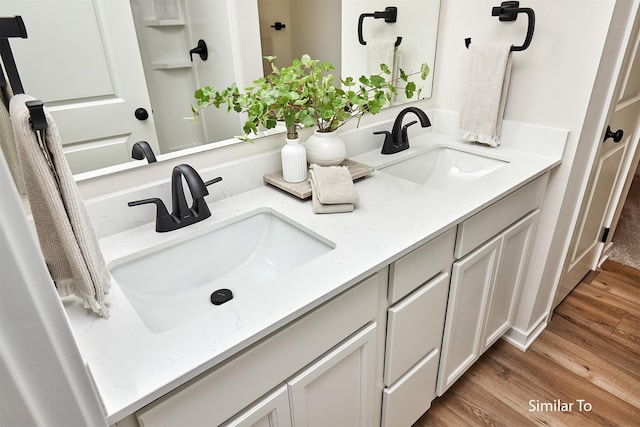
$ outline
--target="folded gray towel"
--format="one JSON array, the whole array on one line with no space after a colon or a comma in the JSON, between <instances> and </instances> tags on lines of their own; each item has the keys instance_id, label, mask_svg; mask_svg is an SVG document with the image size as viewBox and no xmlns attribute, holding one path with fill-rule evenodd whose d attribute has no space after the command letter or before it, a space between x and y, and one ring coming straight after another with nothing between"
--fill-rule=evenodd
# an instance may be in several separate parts
<instances>
[{"instance_id":1,"label":"folded gray towel","mask_svg":"<svg viewBox=\"0 0 640 427\"><path fill-rule=\"evenodd\" d=\"M359 200L351 175L347 167L337 166L324 167L313 164L310 167L310 179L312 190L312 200L313 208L315 213L327 213L350 212L354 210L354 206Z\"/></svg>"},{"instance_id":2,"label":"folded gray towel","mask_svg":"<svg viewBox=\"0 0 640 427\"><path fill-rule=\"evenodd\" d=\"M468 140L483 143L494 147L500 145L500 135L511 71L511 45L506 43L481 43L473 42L470 47L470 77L465 102L462 109L460 123L461 137Z\"/></svg>"},{"instance_id":3,"label":"folded gray towel","mask_svg":"<svg viewBox=\"0 0 640 427\"><path fill-rule=\"evenodd\" d=\"M12 97L10 105L10 112L18 155L23 173L30 205L43 256L58 292L62 296L75 295L83 300L84 305L105 318L109 316L105 297L110 285L110 276L99 248L97 240L81 196L64 156L57 127L49 113L45 110L48 127L44 132L42 149L36 135L29 123L30 114L24 102L36 99L23 94ZM43 150L47 152L49 159L45 158Z\"/></svg>"},{"instance_id":4,"label":"folded gray towel","mask_svg":"<svg viewBox=\"0 0 640 427\"><path fill-rule=\"evenodd\" d=\"M331 213L335 213L352 212L354 209L354 205L351 203L335 204L324 204L320 203L317 197L317 192L314 180L310 179L312 190L312 204L313 212L317 214Z\"/></svg>"}]
</instances>

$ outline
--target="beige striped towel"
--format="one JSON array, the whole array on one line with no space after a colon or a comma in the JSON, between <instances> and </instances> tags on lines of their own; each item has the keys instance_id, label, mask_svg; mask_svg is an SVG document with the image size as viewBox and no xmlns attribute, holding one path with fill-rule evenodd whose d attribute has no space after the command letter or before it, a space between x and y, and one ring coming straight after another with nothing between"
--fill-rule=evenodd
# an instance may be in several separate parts
<instances>
[{"instance_id":1,"label":"beige striped towel","mask_svg":"<svg viewBox=\"0 0 640 427\"><path fill-rule=\"evenodd\" d=\"M35 98L22 94L12 97L10 104L10 112L18 155L23 173L30 205L39 241L44 258L59 295L64 296L74 295L80 298L86 307L103 317L108 317L109 313L105 298L110 285L110 277L98 245L97 239L78 189L62 151L62 147L58 130L51 116L45 111L48 127L44 132L43 142L50 160L44 156L38 139L29 122L30 114L24 103Z\"/></svg>"},{"instance_id":2,"label":"beige striped towel","mask_svg":"<svg viewBox=\"0 0 640 427\"><path fill-rule=\"evenodd\" d=\"M469 86L466 92L466 98L461 112L460 129L462 138L495 147L500 145L500 136L511 71L511 45L506 43L474 43L470 47L470 73Z\"/></svg>"}]
</instances>

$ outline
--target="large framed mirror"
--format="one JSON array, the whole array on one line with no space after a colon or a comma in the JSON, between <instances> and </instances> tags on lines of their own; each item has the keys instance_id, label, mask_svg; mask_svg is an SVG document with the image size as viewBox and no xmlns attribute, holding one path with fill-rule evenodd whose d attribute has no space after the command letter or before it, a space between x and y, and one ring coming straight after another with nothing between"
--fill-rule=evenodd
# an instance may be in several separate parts
<instances>
[{"instance_id":1,"label":"large framed mirror","mask_svg":"<svg viewBox=\"0 0 640 427\"><path fill-rule=\"evenodd\" d=\"M299 57L303 52L333 63L341 75L360 75L366 72L357 68L366 49L358 43L357 26L359 14L385 9L389 2L374 0L2 0L2 16L19 15L23 17L29 37L10 41L26 92L44 101L60 129L66 156L75 174L107 167L104 171L114 170L113 164L144 165L144 161L131 160L131 148L136 141L148 141L160 162L165 157L174 158L185 150L204 145L213 148L241 133L242 116L222 110L208 109L196 126L183 118L189 115L195 89L204 85L225 86L233 82L244 88L262 74L262 53L267 43L277 43L274 37L269 41L260 27L265 27L277 36L288 35L293 43L291 53ZM393 5L398 8L398 20L392 24L385 24L378 19L366 19L364 37L383 37L402 33L403 41L398 51L403 68L411 69L410 60L434 64L439 0L394 0ZM278 19L263 14L262 1L279 2L278 8L271 4L266 10L289 13L279 21L287 28L275 29ZM198 52L199 40L205 40L208 54L205 61ZM423 96L430 97L431 81L427 81Z\"/></svg>"}]
</instances>

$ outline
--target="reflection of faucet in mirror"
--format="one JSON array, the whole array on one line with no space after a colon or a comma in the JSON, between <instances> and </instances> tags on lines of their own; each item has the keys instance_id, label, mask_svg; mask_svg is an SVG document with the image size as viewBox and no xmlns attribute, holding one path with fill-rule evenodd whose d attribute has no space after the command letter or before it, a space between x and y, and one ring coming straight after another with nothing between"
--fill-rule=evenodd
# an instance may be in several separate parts
<instances>
[{"instance_id":1,"label":"reflection of faucet in mirror","mask_svg":"<svg viewBox=\"0 0 640 427\"><path fill-rule=\"evenodd\" d=\"M411 113L415 114L419 118L422 128L431 126L430 120L424 111L416 107L407 107L400 112L396 118L391 132L385 131L374 132L374 134L384 134L385 138L381 153L384 154L394 154L409 148L409 143L407 131L408 127L418 122L416 121L412 121L403 126L402 123L406 114Z\"/></svg>"},{"instance_id":2,"label":"reflection of faucet in mirror","mask_svg":"<svg viewBox=\"0 0 640 427\"><path fill-rule=\"evenodd\" d=\"M222 180L222 178L218 177L206 182L203 181L201 177L194 168L186 164L181 164L173 168L171 183L172 195L172 211L170 215L163 201L158 198L152 198L129 202L128 207L137 206L145 204L155 204L157 209L156 212L156 232L165 232L179 229L203 220L211 216L211 212L204 198L208 193L207 186ZM192 207L188 206L184 192L183 183L184 178L190 191L193 200Z\"/></svg>"},{"instance_id":3,"label":"reflection of faucet in mirror","mask_svg":"<svg viewBox=\"0 0 640 427\"><path fill-rule=\"evenodd\" d=\"M145 157L149 163L153 163L157 161L154 153L151 147L147 141L137 141L133 146L131 155L133 159L138 160L143 160Z\"/></svg>"}]
</instances>

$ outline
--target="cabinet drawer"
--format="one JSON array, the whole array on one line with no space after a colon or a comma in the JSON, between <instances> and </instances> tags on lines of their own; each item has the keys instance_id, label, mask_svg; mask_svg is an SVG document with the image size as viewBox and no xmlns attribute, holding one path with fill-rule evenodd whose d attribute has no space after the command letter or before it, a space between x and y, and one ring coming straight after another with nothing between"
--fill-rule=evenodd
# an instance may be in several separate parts
<instances>
[{"instance_id":1,"label":"cabinet drawer","mask_svg":"<svg viewBox=\"0 0 640 427\"><path fill-rule=\"evenodd\" d=\"M435 397L436 378L438 369L439 351L434 349L429 355L422 360L395 384L391 387L385 388L383 392L382 427L411 426L425 412L430 408L432 401Z\"/></svg>"},{"instance_id":2,"label":"cabinet drawer","mask_svg":"<svg viewBox=\"0 0 640 427\"><path fill-rule=\"evenodd\" d=\"M441 344L449 287L449 273L442 273L396 305L388 310L387 332L384 381L385 385L391 385L415 363L434 349L439 349Z\"/></svg>"},{"instance_id":3,"label":"cabinet drawer","mask_svg":"<svg viewBox=\"0 0 640 427\"><path fill-rule=\"evenodd\" d=\"M442 272L449 272L453 259L453 254L456 230L454 227L400 259L391 265L390 274L389 300L391 305L395 303L423 284L431 278Z\"/></svg>"},{"instance_id":4,"label":"cabinet drawer","mask_svg":"<svg viewBox=\"0 0 640 427\"><path fill-rule=\"evenodd\" d=\"M455 251L455 258L460 259L472 250L522 217L540 206L542 202L546 189L549 174L545 174L528 184L503 198L460 224L458 230Z\"/></svg>"}]
</instances>

